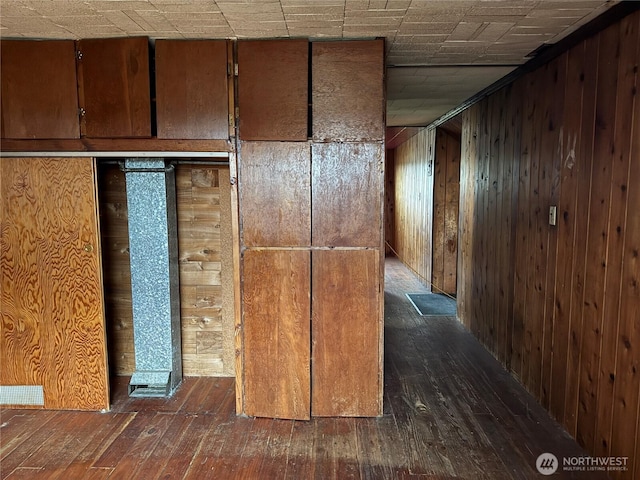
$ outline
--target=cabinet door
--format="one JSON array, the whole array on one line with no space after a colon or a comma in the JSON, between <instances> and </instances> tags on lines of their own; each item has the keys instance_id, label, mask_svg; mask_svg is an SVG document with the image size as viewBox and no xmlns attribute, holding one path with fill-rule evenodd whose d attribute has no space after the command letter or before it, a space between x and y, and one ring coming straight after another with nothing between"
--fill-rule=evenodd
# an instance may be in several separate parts
<instances>
[{"instance_id":1,"label":"cabinet door","mask_svg":"<svg viewBox=\"0 0 640 480\"><path fill-rule=\"evenodd\" d=\"M380 141L384 139L384 117L385 107L384 84L384 40L371 40L366 41L314 42L312 46L312 69L313 139L317 141Z\"/></svg>"},{"instance_id":2,"label":"cabinet door","mask_svg":"<svg viewBox=\"0 0 640 480\"><path fill-rule=\"evenodd\" d=\"M383 158L381 145L360 143L348 144L331 143L329 144L313 144L312 151L312 241L313 246L364 247L380 248L382 243L381 222L381 210L383 190Z\"/></svg>"},{"instance_id":3,"label":"cabinet door","mask_svg":"<svg viewBox=\"0 0 640 480\"><path fill-rule=\"evenodd\" d=\"M247 40L238 42L238 85L239 135L242 140L306 141L308 136L308 41L301 39L293 40Z\"/></svg>"},{"instance_id":4,"label":"cabinet door","mask_svg":"<svg viewBox=\"0 0 640 480\"><path fill-rule=\"evenodd\" d=\"M78 115L77 86L75 56L75 43L69 40L30 41L15 40L1 40L0 45L1 115L2 119L1 138L29 139L79 138L80 134Z\"/></svg>"},{"instance_id":5,"label":"cabinet door","mask_svg":"<svg viewBox=\"0 0 640 480\"><path fill-rule=\"evenodd\" d=\"M243 289L244 355L244 383L245 411L248 415L294 419L309 419L310 412L310 252L299 250L246 250L243 257L244 285Z\"/></svg>"},{"instance_id":6,"label":"cabinet door","mask_svg":"<svg viewBox=\"0 0 640 480\"><path fill-rule=\"evenodd\" d=\"M184 139L229 139L229 101L227 83L227 42L223 40L157 40L155 46L157 126L157 138Z\"/></svg>"},{"instance_id":7,"label":"cabinet door","mask_svg":"<svg viewBox=\"0 0 640 480\"><path fill-rule=\"evenodd\" d=\"M107 138L118 137L149 137L151 133L149 57L149 45L147 36L134 38L90 39L78 41L78 49L82 55L78 63L79 89L79 102L84 111L81 127L83 136Z\"/></svg>"},{"instance_id":8,"label":"cabinet door","mask_svg":"<svg viewBox=\"0 0 640 480\"><path fill-rule=\"evenodd\" d=\"M382 368L380 285L380 252L376 250L317 250L312 254L312 416L377 416L382 414L381 386Z\"/></svg>"},{"instance_id":9,"label":"cabinet door","mask_svg":"<svg viewBox=\"0 0 640 480\"><path fill-rule=\"evenodd\" d=\"M26 386L41 390L44 408L95 410L107 409L109 404L103 297L95 179L95 160L88 158L3 158L0 164L1 287L2 299L0 306L0 385L19 391ZM18 395L17 404L31 404Z\"/></svg>"}]
</instances>

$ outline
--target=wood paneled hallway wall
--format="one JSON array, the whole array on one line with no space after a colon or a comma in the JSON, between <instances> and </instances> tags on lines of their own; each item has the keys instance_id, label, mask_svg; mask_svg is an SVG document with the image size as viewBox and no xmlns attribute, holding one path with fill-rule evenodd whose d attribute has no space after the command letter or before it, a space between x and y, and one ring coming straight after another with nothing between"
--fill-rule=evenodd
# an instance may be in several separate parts
<instances>
[{"instance_id":1,"label":"wood paneled hallway wall","mask_svg":"<svg viewBox=\"0 0 640 480\"><path fill-rule=\"evenodd\" d=\"M463 111L460 199L460 246L458 278L458 318L593 456L627 456L630 463L640 464L640 260L640 103L637 98L640 45L640 13L635 13L576 45L553 60ZM433 129L426 129L395 151L397 235L418 244L429 240L423 226L404 220L431 208L425 197L432 190L430 144L434 137ZM403 259L414 269L422 273L428 260L408 255ZM549 206L557 206L557 226L549 225ZM402 171L409 166L416 171L411 185ZM400 253L405 252L402 239L396 239ZM418 249L429 257L428 246Z\"/></svg>"}]
</instances>

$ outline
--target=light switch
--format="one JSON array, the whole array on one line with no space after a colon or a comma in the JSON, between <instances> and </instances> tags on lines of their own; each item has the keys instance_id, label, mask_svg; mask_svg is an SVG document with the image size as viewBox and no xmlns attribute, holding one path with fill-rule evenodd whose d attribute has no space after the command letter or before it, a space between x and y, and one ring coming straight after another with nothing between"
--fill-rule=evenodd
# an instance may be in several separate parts
<instances>
[{"instance_id":1,"label":"light switch","mask_svg":"<svg viewBox=\"0 0 640 480\"><path fill-rule=\"evenodd\" d=\"M554 226L556 225L557 221L557 207L555 206L550 206L549 209L549 225Z\"/></svg>"}]
</instances>

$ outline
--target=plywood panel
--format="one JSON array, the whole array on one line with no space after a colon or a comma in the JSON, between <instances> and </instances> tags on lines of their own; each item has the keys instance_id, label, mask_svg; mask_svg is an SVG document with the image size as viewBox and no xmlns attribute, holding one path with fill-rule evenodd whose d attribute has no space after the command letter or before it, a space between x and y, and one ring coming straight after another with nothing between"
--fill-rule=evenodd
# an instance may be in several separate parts
<instances>
[{"instance_id":1,"label":"plywood panel","mask_svg":"<svg viewBox=\"0 0 640 480\"><path fill-rule=\"evenodd\" d=\"M94 160L87 158L61 159L3 158L0 164L1 231L2 307L0 384L5 385L43 385L46 408L96 410L108 408L109 404L105 333Z\"/></svg>"},{"instance_id":2,"label":"plywood panel","mask_svg":"<svg viewBox=\"0 0 640 480\"><path fill-rule=\"evenodd\" d=\"M372 141L384 139L384 114L385 110L384 83L384 40L369 40L365 41L312 42L312 114L313 138L317 141Z\"/></svg>"},{"instance_id":3,"label":"plywood panel","mask_svg":"<svg viewBox=\"0 0 640 480\"><path fill-rule=\"evenodd\" d=\"M382 413L380 401L380 382L382 366L380 362L379 340L381 333L381 325L379 313L379 252L375 250L318 250L313 252L312 334L312 414L316 416L376 416Z\"/></svg>"},{"instance_id":4,"label":"plywood panel","mask_svg":"<svg viewBox=\"0 0 640 480\"><path fill-rule=\"evenodd\" d=\"M69 40L26 41L4 40L0 41L1 83L1 138L30 139L79 138L80 132L78 113L77 88L75 57L75 43Z\"/></svg>"},{"instance_id":5,"label":"plywood panel","mask_svg":"<svg viewBox=\"0 0 640 480\"><path fill-rule=\"evenodd\" d=\"M148 37L135 37L133 38L87 39L78 42L78 48L83 57L78 61L79 102L85 113L82 119L81 127L83 136L92 137L147 137L151 135L149 59Z\"/></svg>"},{"instance_id":6,"label":"plywood panel","mask_svg":"<svg viewBox=\"0 0 640 480\"><path fill-rule=\"evenodd\" d=\"M239 135L242 140L263 140L304 141L308 136L308 41L303 39L289 39L287 40L246 40L238 42L238 85Z\"/></svg>"},{"instance_id":7,"label":"plywood panel","mask_svg":"<svg viewBox=\"0 0 640 480\"><path fill-rule=\"evenodd\" d=\"M381 247L381 229L383 178L383 147L379 144L314 144L312 148L312 244L318 246Z\"/></svg>"},{"instance_id":8,"label":"plywood panel","mask_svg":"<svg viewBox=\"0 0 640 480\"><path fill-rule=\"evenodd\" d=\"M170 40L157 40L155 44L157 131L158 138L188 139L227 139L229 120L227 82L227 42L223 40L192 40L188 41Z\"/></svg>"},{"instance_id":9,"label":"plywood panel","mask_svg":"<svg viewBox=\"0 0 640 480\"><path fill-rule=\"evenodd\" d=\"M239 165L239 194L241 205L240 214L241 218L243 245L248 246L309 246L311 241L311 195L310 191L311 175L310 146L306 143L244 142L240 146Z\"/></svg>"},{"instance_id":10,"label":"plywood panel","mask_svg":"<svg viewBox=\"0 0 640 480\"><path fill-rule=\"evenodd\" d=\"M244 392L245 412L249 415L297 419L308 419L310 414L310 281L310 252L299 250L246 250L243 256L244 356Z\"/></svg>"}]
</instances>

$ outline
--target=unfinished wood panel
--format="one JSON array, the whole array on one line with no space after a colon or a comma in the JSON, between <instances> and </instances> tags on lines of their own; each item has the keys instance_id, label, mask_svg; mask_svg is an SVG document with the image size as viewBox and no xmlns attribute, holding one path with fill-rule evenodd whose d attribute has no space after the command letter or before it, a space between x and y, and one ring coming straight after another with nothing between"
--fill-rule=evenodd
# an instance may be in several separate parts
<instances>
[{"instance_id":1,"label":"unfinished wood panel","mask_svg":"<svg viewBox=\"0 0 640 480\"><path fill-rule=\"evenodd\" d=\"M1 138L26 139L79 138L80 132L78 113L77 88L75 57L75 43L69 40L25 41L3 39L0 43L1 94L0 98L1 120Z\"/></svg>"},{"instance_id":2,"label":"unfinished wood panel","mask_svg":"<svg viewBox=\"0 0 640 480\"><path fill-rule=\"evenodd\" d=\"M434 166L433 221L433 243L432 280L433 286L437 291L452 294L456 293L458 226L459 191L460 163L460 140L439 127L436 131L436 140Z\"/></svg>"},{"instance_id":3,"label":"unfinished wood panel","mask_svg":"<svg viewBox=\"0 0 640 480\"><path fill-rule=\"evenodd\" d=\"M435 129L424 129L395 150L395 202L396 250L398 257L414 271L418 274L422 281L430 288L432 249L432 243L431 232L433 219L432 215L433 205L433 164L435 152Z\"/></svg>"},{"instance_id":4,"label":"unfinished wood panel","mask_svg":"<svg viewBox=\"0 0 640 480\"><path fill-rule=\"evenodd\" d=\"M295 419L308 419L310 415L310 300L311 260L309 251L295 250L246 250L243 256L243 269L244 371L244 397L245 413L249 415Z\"/></svg>"},{"instance_id":5,"label":"unfinished wood panel","mask_svg":"<svg viewBox=\"0 0 640 480\"><path fill-rule=\"evenodd\" d=\"M84 110L81 123L82 136L93 137L151 137L150 81L149 72L149 42L147 37L135 37L133 38L87 39L78 42L78 49L82 55L77 64L78 68L79 103Z\"/></svg>"},{"instance_id":6,"label":"unfinished wood panel","mask_svg":"<svg viewBox=\"0 0 640 480\"><path fill-rule=\"evenodd\" d=\"M304 39L288 39L286 40L242 40L238 42L238 83L239 137L243 140L262 140L305 141L308 136L308 41Z\"/></svg>"},{"instance_id":7,"label":"unfinished wood panel","mask_svg":"<svg viewBox=\"0 0 640 480\"><path fill-rule=\"evenodd\" d=\"M317 250L312 253L312 379L312 415L317 416L376 416L382 413L380 398L380 374L382 367L380 361L379 342L381 326L379 312L379 252L375 250Z\"/></svg>"},{"instance_id":8,"label":"unfinished wood panel","mask_svg":"<svg viewBox=\"0 0 640 480\"><path fill-rule=\"evenodd\" d=\"M2 202L1 217L2 320L0 335L2 368L0 372L0 385L43 385L44 407L55 409L101 410L109 407L108 380L96 189L95 164L92 158L3 158L0 164L0 197Z\"/></svg>"},{"instance_id":9,"label":"unfinished wood panel","mask_svg":"<svg viewBox=\"0 0 640 480\"><path fill-rule=\"evenodd\" d=\"M223 334L221 260L221 217L219 169L211 166L179 165L176 171L178 237L180 284L181 335L183 375L188 376L220 376L224 370L223 353L224 349Z\"/></svg>"},{"instance_id":10,"label":"unfinished wood panel","mask_svg":"<svg viewBox=\"0 0 640 480\"><path fill-rule=\"evenodd\" d=\"M312 42L312 115L313 137L315 141L372 141L384 139L384 114L385 110L384 79L384 40L326 42Z\"/></svg>"},{"instance_id":11,"label":"unfinished wood panel","mask_svg":"<svg viewBox=\"0 0 640 480\"><path fill-rule=\"evenodd\" d=\"M333 143L331 144L313 144L312 149L312 178L311 182L312 202L312 245L317 246L381 247L383 172L383 147L379 144L343 144Z\"/></svg>"},{"instance_id":12,"label":"unfinished wood panel","mask_svg":"<svg viewBox=\"0 0 640 480\"><path fill-rule=\"evenodd\" d=\"M157 40L155 44L157 134L158 138L185 139L227 139L229 135L229 104L227 82L227 42L223 40Z\"/></svg>"},{"instance_id":13,"label":"unfinished wood panel","mask_svg":"<svg viewBox=\"0 0 640 480\"><path fill-rule=\"evenodd\" d=\"M239 196L241 207L240 213L243 245L248 246L309 246L311 241L311 169L310 148L307 143L263 142L243 142L240 147L239 164Z\"/></svg>"},{"instance_id":14,"label":"unfinished wood panel","mask_svg":"<svg viewBox=\"0 0 640 480\"><path fill-rule=\"evenodd\" d=\"M640 13L636 12L533 72L468 109L463 118L460 240L459 315L463 321L592 455L629 457L628 472L639 469L633 457L638 445L637 417L640 390L637 372L640 361L635 350L638 311L636 225L637 199L632 184L636 177L639 107L637 98ZM510 256L501 244L509 229L499 224L509 210L515 230ZM557 226L548 225L548 208L558 206ZM625 478L626 472L610 472L614 478Z\"/></svg>"},{"instance_id":15,"label":"unfinished wood panel","mask_svg":"<svg viewBox=\"0 0 640 480\"><path fill-rule=\"evenodd\" d=\"M229 272L224 272L225 261L230 263L230 232L229 221L222 220L231 214L229 199L222 198L224 178L228 179L228 170L217 166L181 164L176 167L176 178L178 221L178 251L180 274L181 322L183 374L187 376L215 376L234 375L233 342L233 296L225 295L222 283L233 267L229 266ZM101 214L107 331L111 374L131 375L135 369L135 362L131 302L131 289L125 175L116 165L106 164L100 167L99 184Z\"/></svg>"}]
</instances>

